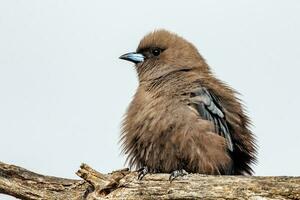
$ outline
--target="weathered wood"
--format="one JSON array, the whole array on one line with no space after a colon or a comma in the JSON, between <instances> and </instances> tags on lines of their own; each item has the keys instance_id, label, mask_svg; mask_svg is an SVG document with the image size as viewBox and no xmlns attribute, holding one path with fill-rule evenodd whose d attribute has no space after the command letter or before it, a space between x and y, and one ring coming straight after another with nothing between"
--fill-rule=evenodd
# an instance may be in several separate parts
<instances>
[{"instance_id":1,"label":"weathered wood","mask_svg":"<svg viewBox=\"0 0 300 200\"><path fill-rule=\"evenodd\" d=\"M29 199L27 200L36 199L84 199L85 192L92 186L84 181L80 180L73 180L40 175L17 166L7 164L0 162L0 193L6 194L22 199Z\"/></svg>"},{"instance_id":2,"label":"weathered wood","mask_svg":"<svg viewBox=\"0 0 300 200\"><path fill-rule=\"evenodd\" d=\"M115 171L109 174L102 174L94 170L84 163L76 174L85 180L73 180L47 176L40 175L19 167L0 162L0 193L7 194L22 199L34 200L39 199L58 199L67 200L72 199L76 200L85 199L91 200L106 199L153 199L157 200L166 199L260 199L300 199L300 177L265 177L243 176L210 176L195 174L190 174L184 177L177 179L171 183L168 180L169 174L158 174L146 175L142 181L137 180L137 176L136 172L130 172L126 169Z\"/></svg>"}]
</instances>

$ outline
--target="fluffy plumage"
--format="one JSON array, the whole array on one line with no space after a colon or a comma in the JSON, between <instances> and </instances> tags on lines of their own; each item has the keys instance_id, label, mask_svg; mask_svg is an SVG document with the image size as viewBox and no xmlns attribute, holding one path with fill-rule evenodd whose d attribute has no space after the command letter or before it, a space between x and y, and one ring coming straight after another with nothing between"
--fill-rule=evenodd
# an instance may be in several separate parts
<instances>
[{"instance_id":1,"label":"fluffy plumage","mask_svg":"<svg viewBox=\"0 0 300 200\"><path fill-rule=\"evenodd\" d=\"M139 168L146 167L151 172L171 173L176 170L184 170L192 173L215 174L233 174L238 175L253 174L251 164L255 162L256 149L254 137L249 128L249 120L243 109L240 101L236 96L236 92L213 75L210 68L194 46L183 38L164 30L158 30L147 35L143 38L134 54L127 54L120 58L134 62L138 74L139 86L125 116L122 127L121 141L130 167Z\"/></svg>"}]
</instances>

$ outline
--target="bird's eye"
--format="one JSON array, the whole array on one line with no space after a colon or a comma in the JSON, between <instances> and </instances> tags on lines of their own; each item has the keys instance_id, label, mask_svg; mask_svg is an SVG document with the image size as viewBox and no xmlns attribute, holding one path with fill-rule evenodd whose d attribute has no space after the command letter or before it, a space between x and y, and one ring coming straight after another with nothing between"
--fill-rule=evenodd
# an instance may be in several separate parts
<instances>
[{"instance_id":1,"label":"bird's eye","mask_svg":"<svg viewBox=\"0 0 300 200\"><path fill-rule=\"evenodd\" d=\"M159 56L161 52L161 49L157 48L156 48L152 50L152 54L155 56Z\"/></svg>"}]
</instances>

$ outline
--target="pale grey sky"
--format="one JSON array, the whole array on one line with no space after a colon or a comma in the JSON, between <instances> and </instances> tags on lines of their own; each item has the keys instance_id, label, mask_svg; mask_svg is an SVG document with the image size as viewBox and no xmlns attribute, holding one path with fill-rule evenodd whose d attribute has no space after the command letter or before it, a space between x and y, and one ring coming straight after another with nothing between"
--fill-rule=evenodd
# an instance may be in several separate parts
<instances>
[{"instance_id":1,"label":"pale grey sky","mask_svg":"<svg viewBox=\"0 0 300 200\"><path fill-rule=\"evenodd\" d=\"M142 36L155 28L165 28L179 34L195 44L219 78L225 81L241 93L254 125L253 129L259 144L258 164L255 168L256 175L300 175L300 162L299 109L300 39L300 1L295 0L281 1L277 0L219 1L213 0L191 1L110 1L48 0L42 1L0 0L0 161L18 165L39 173L76 179L75 172L82 161L105 173L123 167L124 161L118 142L122 117L137 87L137 79L134 69L130 63L117 59L121 54L135 50Z\"/></svg>"}]
</instances>

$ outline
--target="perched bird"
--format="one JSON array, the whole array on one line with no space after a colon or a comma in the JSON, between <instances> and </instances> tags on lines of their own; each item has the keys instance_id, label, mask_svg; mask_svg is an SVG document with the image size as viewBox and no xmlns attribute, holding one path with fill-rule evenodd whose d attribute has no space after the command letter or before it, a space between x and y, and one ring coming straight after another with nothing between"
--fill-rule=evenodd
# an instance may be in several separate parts
<instances>
[{"instance_id":1,"label":"perched bird","mask_svg":"<svg viewBox=\"0 0 300 200\"><path fill-rule=\"evenodd\" d=\"M251 175L253 171L251 165L256 161L256 146L254 137L249 128L249 120L235 91L215 77L207 63L192 44L178 35L165 30L157 30L145 36L141 41L136 52L124 54L120 58L134 63L138 75L139 85L135 95L126 113L122 126L121 140L123 147L123 151L127 156L127 160L131 168L139 169L139 179L143 178L147 173L171 173L170 180L187 173L197 173L217 175Z\"/></svg>"}]
</instances>

